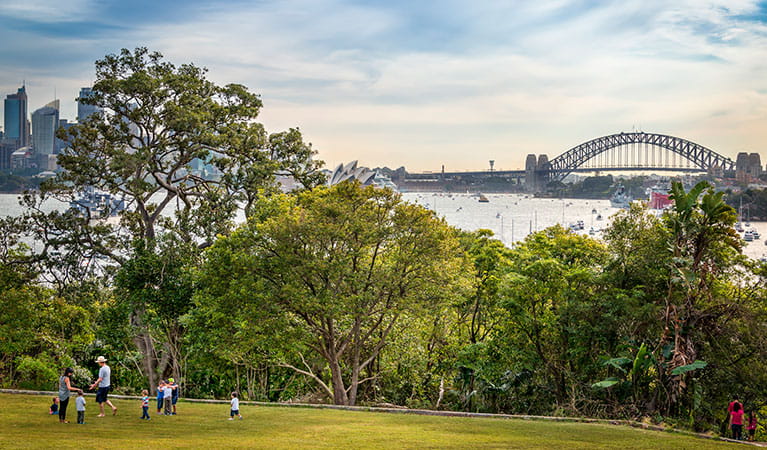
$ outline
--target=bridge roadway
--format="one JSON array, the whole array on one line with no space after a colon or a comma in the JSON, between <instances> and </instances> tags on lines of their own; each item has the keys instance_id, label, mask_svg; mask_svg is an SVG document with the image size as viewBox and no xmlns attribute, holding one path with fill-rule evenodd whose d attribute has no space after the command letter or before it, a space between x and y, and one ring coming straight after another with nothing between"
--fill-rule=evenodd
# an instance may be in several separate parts
<instances>
[{"instance_id":1,"label":"bridge roadway","mask_svg":"<svg viewBox=\"0 0 767 450\"><path fill-rule=\"evenodd\" d=\"M406 180L425 180L454 179L464 177L469 177L490 178L494 177L509 178L523 178L526 174L525 170L484 170L480 171L440 172L408 173ZM700 168L692 167L657 167L635 166L630 166L626 167L594 168L580 168L572 169L571 172L585 173L602 172L630 171L639 172L664 172L705 173L706 171Z\"/></svg>"}]
</instances>

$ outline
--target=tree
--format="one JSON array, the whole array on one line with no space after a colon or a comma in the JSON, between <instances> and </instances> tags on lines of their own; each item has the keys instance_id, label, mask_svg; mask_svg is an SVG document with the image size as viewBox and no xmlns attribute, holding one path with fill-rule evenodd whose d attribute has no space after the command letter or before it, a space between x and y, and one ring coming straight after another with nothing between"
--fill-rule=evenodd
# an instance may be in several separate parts
<instances>
[{"instance_id":1,"label":"tree","mask_svg":"<svg viewBox=\"0 0 767 450\"><path fill-rule=\"evenodd\" d=\"M701 181L687 193L680 182L673 182L670 198L674 200L674 207L671 213L665 217L669 232L669 247L672 253L668 289L663 320L664 326L659 346L668 346L673 351L660 361L665 363L669 388L668 402L670 406L676 403L686 387L684 371L679 368L690 366L698 360L698 348L694 336L694 329L714 322L723 311L722 307L728 309L728 302L720 303L716 293L717 276L730 264L734 255L740 251L740 241L733 227L737 216L734 210L723 201L724 192L715 192L708 182Z\"/></svg>"},{"instance_id":2,"label":"tree","mask_svg":"<svg viewBox=\"0 0 767 450\"><path fill-rule=\"evenodd\" d=\"M96 79L91 97L79 100L100 107L100 112L59 134L69 147L57 158L63 171L54 179L42 184L40 194L26 196L38 239L45 243L42 253L50 256L52 274L62 274L61 267L66 267L64 282L86 276L77 270L104 255L117 265L146 260L147 255L134 253L134 247L153 251L158 248L156 241L166 234L180 246L199 250L211 245L216 235L230 233L237 213L242 209L248 214L259 197L276 191L275 175L290 175L308 188L321 182L320 161L311 160L314 153L297 129L269 135L256 120L262 105L260 98L240 84L217 85L206 78L206 70L191 64L176 66L143 47L108 55L96 62ZM131 311L130 320L136 331L135 341L143 357L144 370L150 386L156 386L156 378L178 367L177 355L164 355L162 348L173 338L162 329L152 331L143 306ZM50 197L66 202L76 201L79 191L92 187L124 199L128 207L119 215L119 223L95 219L88 210L83 216L73 211L46 213L41 204ZM152 284L155 274L145 273L143 284ZM143 283L135 279L121 288L128 289ZM117 297L127 299L141 294L129 292ZM159 336L161 344L159 350L153 343ZM66 265L56 266L58 261L68 261Z\"/></svg>"},{"instance_id":3,"label":"tree","mask_svg":"<svg viewBox=\"0 0 767 450\"><path fill-rule=\"evenodd\" d=\"M569 395L575 395L575 377L579 377L595 359L599 346L614 344L614 325L616 321L615 300L601 277L602 269L606 259L605 248L597 241L571 232L558 225L530 236L511 252L512 270L504 279L501 294L505 298L502 304L510 316L502 336L511 356L513 370L525 369L533 371L540 375L541 391L551 392L555 401L563 403Z\"/></svg>"},{"instance_id":4,"label":"tree","mask_svg":"<svg viewBox=\"0 0 767 450\"><path fill-rule=\"evenodd\" d=\"M362 186L355 182L346 182L329 188L322 188L269 202L263 206L268 213L263 220L252 220L230 237L220 239L208 253L201 282L203 294L198 301L202 303L233 298L246 304L253 303L266 310L273 309L289 321L301 336L302 345L324 361L330 373L329 383L307 363L300 367L283 360L281 364L313 379L336 404L357 404L359 386L377 376L362 377L362 373L377 357L404 315L416 315L442 304L459 291L463 282L464 259L453 230L431 212L421 207L403 202L395 192ZM259 291L242 290L242 286L259 286Z\"/></svg>"}]
</instances>

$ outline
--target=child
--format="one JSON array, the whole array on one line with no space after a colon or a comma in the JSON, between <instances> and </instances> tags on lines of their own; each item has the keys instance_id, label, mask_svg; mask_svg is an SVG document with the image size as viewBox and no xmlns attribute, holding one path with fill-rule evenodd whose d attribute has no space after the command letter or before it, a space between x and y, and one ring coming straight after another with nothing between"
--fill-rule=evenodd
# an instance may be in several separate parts
<instances>
[{"instance_id":1,"label":"child","mask_svg":"<svg viewBox=\"0 0 767 450\"><path fill-rule=\"evenodd\" d=\"M749 441L754 441L755 436L755 432L757 425L757 418L753 410L749 412L747 424L748 438Z\"/></svg>"},{"instance_id":2,"label":"child","mask_svg":"<svg viewBox=\"0 0 767 450\"><path fill-rule=\"evenodd\" d=\"M163 395L164 381L162 380L161 379L157 387L157 398L156 396L157 404L157 414L161 414L163 405L163 401L164 393Z\"/></svg>"},{"instance_id":3,"label":"child","mask_svg":"<svg viewBox=\"0 0 767 450\"><path fill-rule=\"evenodd\" d=\"M171 410L172 402L172 392L173 388L172 388L171 384L166 381L163 385L163 400L165 409L164 412L165 415L172 415L172 408Z\"/></svg>"},{"instance_id":4,"label":"child","mask_svg":"<svg viewBox=\"0 0 767 450\"><path fill-rule=\"evenodd\" d=\"M236 415L242 421L242 417L239 411L239 404L238 395L236 392L232 392L231 395L231 403L230 418L227 420L233 420L234 416Z\"/></svg>"},{"instance_id":5,"label":"child","mask_svg":"<svg viewBox=\"0 0 767 450\"><path fill-rule=\"evenodd\" d=\"M79 391L77 395L76 401L77 419L77 424L84 424L85 410L86 401L82 391Z\"/></svg>"},{"instance_id":6,"label":"child","mask_svg":"<svg viewBox=\"0 0 767 450\"><path fill-rule=\"evenodd\" d=\"M49 409L49 414L52 415L58 415L59 402L59 398L57 397L53 397L52 402L52 404Z\"/></svg>"},{"instance_id":7,"label":"child","mask_svg":"<svg viewBox=\"0 0 767 450\"><path fill-rule=\"evenodd\" d=\"M142 411L143 411L141 419L151 420L149 415L148 414L148 408L149 402L148 391L146 390L142 390Z\"/></svg>"}]
</instances>

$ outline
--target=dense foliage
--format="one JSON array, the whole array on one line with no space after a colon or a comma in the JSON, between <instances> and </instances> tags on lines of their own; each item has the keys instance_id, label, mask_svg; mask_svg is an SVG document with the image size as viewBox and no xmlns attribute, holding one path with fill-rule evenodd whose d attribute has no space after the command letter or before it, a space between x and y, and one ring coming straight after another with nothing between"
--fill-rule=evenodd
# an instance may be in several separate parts
<instances>
[{"instance_id":1,"label":"dense foliage","mask_svg":"<svg viewBox=\"0 0 767 450\"><path fill-rule=\"evenodd\" d=\"M415 407L494 412L580 415L661 420L700 429L716 428L731 394L739 394L749 408L761 408L767 396L766 266L744 258L732 227L737 214L704 181L686 192L679 183L673 186L674 207L659 218L636 205L616 216L601 242L556 226L531 235L510 249L485 230L466 232L453 229L429 211L403 201L396 193L347 182L331 187L318 187L317 164L296 130L269 136L252 120L261 103L241 86L215 87L193 66L174 67L141 49L100 61L97 100L106 112L70 132L72 151L61 161L68 171L26 200L30 215L0 219L0 385L50 389L61 366L75 366L79 377L88 379L96 354L109 357L116 390L131 393L152 387L158 377L174 376L182 381L183 396L222 397L235 388L247 399L317 401L344 404L394 404ZM127 197L130 206L115 224L66 212L43 212L40 195L65 199L86 183ZM188 168L195 157L216 161L223 176L212 181L190 175ZM300 192L278 194L273 176L284 171L304 182ZM139 106L131 106L127 98L146 96ZM235 227L238 210L247 220ZM34 252L23 242L41 242Z\"/></svg>"}]
</instances>

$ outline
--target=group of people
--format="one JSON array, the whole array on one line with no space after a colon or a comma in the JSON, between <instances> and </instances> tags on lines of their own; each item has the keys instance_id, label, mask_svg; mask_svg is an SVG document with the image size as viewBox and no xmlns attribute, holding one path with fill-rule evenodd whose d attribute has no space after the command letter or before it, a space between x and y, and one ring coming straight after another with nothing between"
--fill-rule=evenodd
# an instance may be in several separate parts
<instances>
[{"instance_id":1,"label":"group of people","mask_svg":"<svg viewBox=\"0 0 767 450\"><path fill-rule=\"evenodd\" d=\"M176 406L179 392L178 390L178 386L175 382L174 378L169 378L166 380L161 380L157 387L157 413L167 415L176 415ZM147 415L146 419L148 419L148 413Z\"/></svg>"},{"instance_id":2,"label":"group of people","mask_svg":"<svg viewBox=\"0 0 767 450\"><path fill-rule=\"evenodd\" d=\"M749 441L754 441L757 424L757 416L753 409L750 410L747 415L737 395L736 394L728 406L728 418L727 420L732 432L732 438L736 440L743 440L743 426L745 421Z\"/></svg>"},{"instance_id":3,"label":"group of people","mask_svg":"<svg viewBox=\"0 0 767 450\"><path fill-rule=\"evenodd\" d=\"M84 397L82 389L73 386L71 378L74 372L72 368L67 367L59 378L58 383L58 397L55 397L52 405L50 409L50 414L58 414L60 423L69 423L67 419L67 411L71 394L74 392L77 396L75 402L78 415L77 424L84 424L85 411L86 401ZM100 411L99 417L104 417L104 406L105 402L112 409L113 415L116 415L117 409L108 399L108 395L111 385L111 370L106 363L107 361L103 356L99 356L96 361L100 366L98 377L89 387L90 391L97 387L96 401L99 405Z\"/></svg>"},{"instance_id":4,"label":"group of people","mask_svg":"<svg viewBox=\"0 0 767 450\"><path fill-rule=\"evenodd\" d=\"M58 415L60 423L69 423L67 419L67 410L72 392L77 395L75 402L78 417L77 424L85 424L85 411L86 401L84 396L83 389L73 386L71 378L74 372L72 368L66 367L58 381L58 396L53 398L53 402L48 413ZM112 410L113 415L117 415L117 409L107 397L111 387L111 370L107 364L107 359L100 355L95 361L100 365L98 377L88 388L92 390L97 387L96 401L99 405L100 413L97 417L105 417L104 404L108 405ZM172 415L177 415L176 406L179 392L178 385L172 377L165 380L161 380L157 387L157 414ZM230 416L229 420L233 420L235 416L242 419L239 409L239 402L237 393L232 391L230 403ZM149 406L148 390L143 390L141 402L142 406L142 420L151 420L148 412Z\"/></svg>"}]
</instances>

